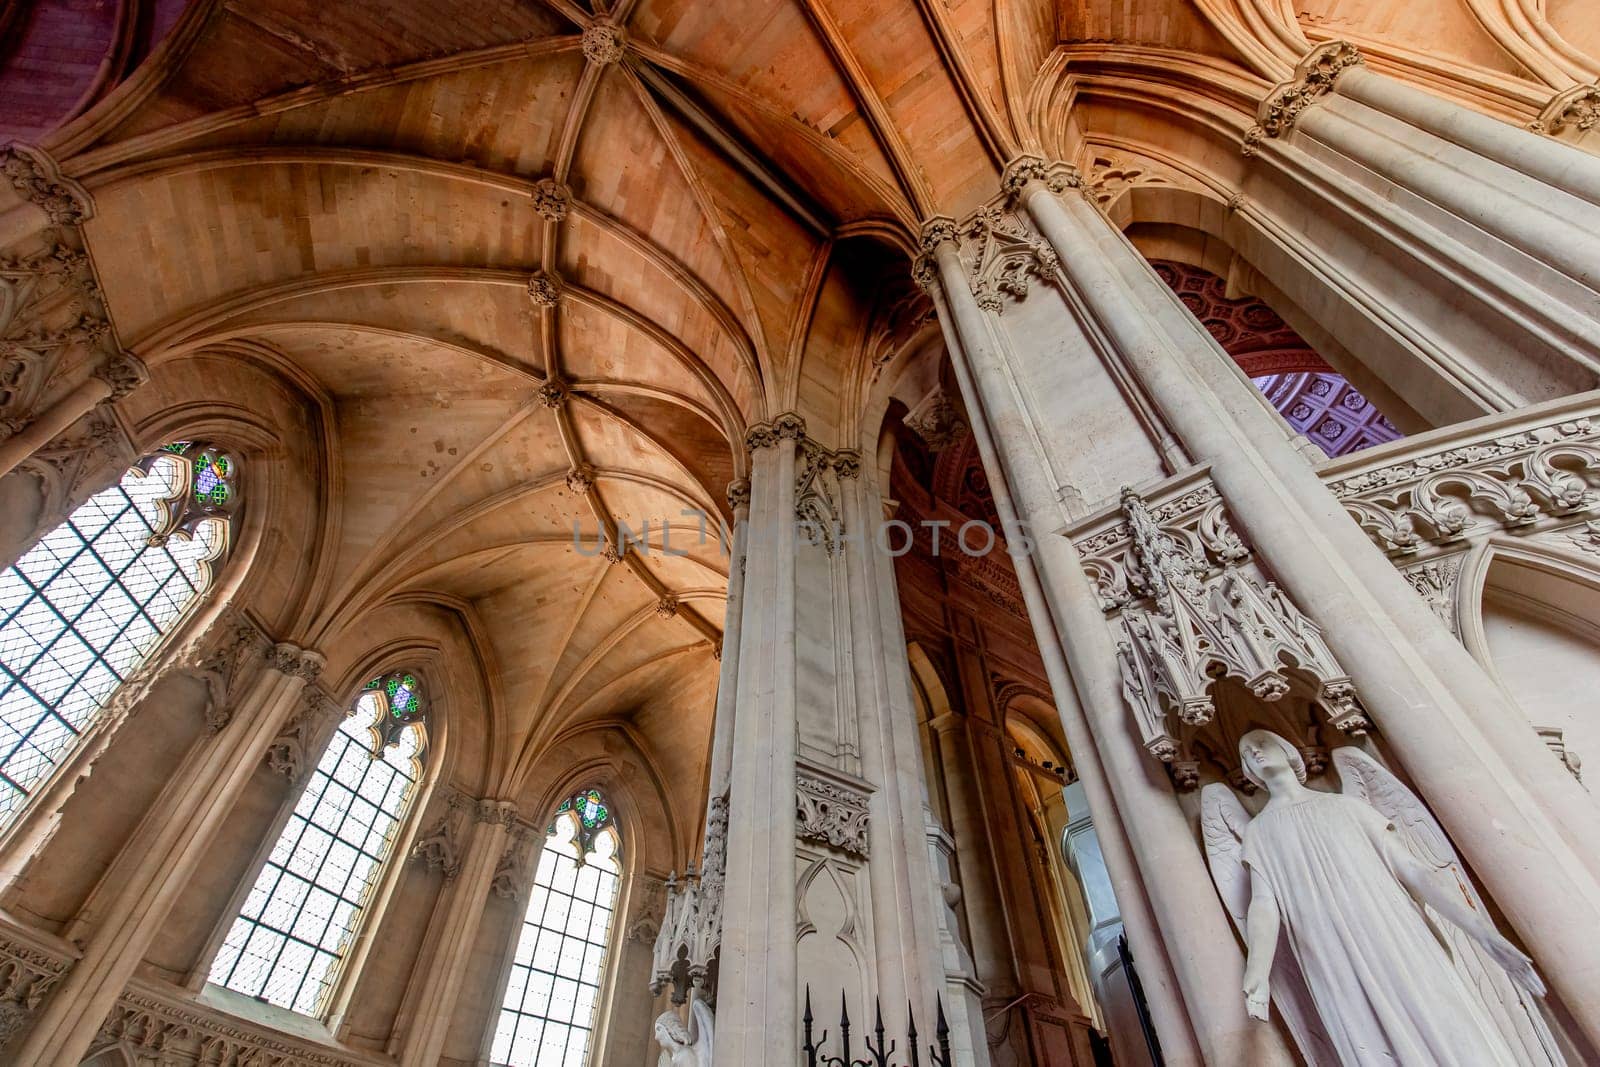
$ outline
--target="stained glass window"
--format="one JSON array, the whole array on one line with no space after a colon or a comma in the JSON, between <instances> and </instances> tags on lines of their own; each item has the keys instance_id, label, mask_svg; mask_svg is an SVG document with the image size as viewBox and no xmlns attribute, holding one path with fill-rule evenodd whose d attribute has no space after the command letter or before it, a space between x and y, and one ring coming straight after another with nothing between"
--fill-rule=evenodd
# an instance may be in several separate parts
<instances>
[{"instance_id":1,"label":"stained glass window","mask_svg":"<svg viewBox=\"0 0 1600 1067\"><path fill-rule=\"evenodd\" d=\"M508 1067L583 1067L589 1054L619 882L619 838L608 807L598 790L583 790L560 806L545 838L511 966L492 1048L491 1062Z\"/></svg>"},{"instance_id":2,"label":"stained glass window","mask_svg":"<svg viewBox=\"0 0 1600 1067\"><path fill-rule=\"evenodd\" d=\"M92 496L0 576L0 827L11 820L29 797L71 752L116 688L132 673L212 581L214 567L228 544L228 510L192 514L189 506L200 471L185 441L147 456L112 487ZM227 458L229 494L237 466Z\"/></svg>"},{"instance_id":3,"label":"stained glass window","mask_svg":"<svg viewBox=\"0 0 1600 1067\"><path fill-rule=\"evenodd\" d=\"M402 673L376 678L365 687L328 746L213 962L209 981L311 1017L324 1014L340 968L415 792L426 744L425 698L414 674Z\"/></svg>"}]
</instances>

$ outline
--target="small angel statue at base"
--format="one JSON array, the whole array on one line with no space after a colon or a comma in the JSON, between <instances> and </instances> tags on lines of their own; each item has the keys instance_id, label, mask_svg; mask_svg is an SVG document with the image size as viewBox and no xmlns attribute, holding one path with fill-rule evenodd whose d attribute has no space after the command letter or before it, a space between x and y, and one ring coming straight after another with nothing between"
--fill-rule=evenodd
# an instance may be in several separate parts
<instances>
[{"instance_id":1,"label":"small angel statue at base","mask_svg":"<svg viewBox=\"0 0 1600 1067\"><path fill-rule=\"evenodd\" d=\"M1203 826L1214 877L1225 902L1243 929L1248 952L1243 991L1250 1016L1265 1020L1271 996L1312 1067L1384 1064L1394 1067L1509 1067L1565 1063L1533 999L1545 991L1528 958L1497 931L1439 826L1399 780L1358 749L1342 748L1333 753L1346 793L1336 794L1308 789L1300 752L1275 733L1255 729L1240 739L1243 772L1270 795L1266 807L1252 820L1226 785L1208 786L1202 796Z\"/></svg>"},{"instance_id":2,"label":"small angel statue at base","mask_svg":"<svg viewBox=\"0 0 1600 1067\"><path fill-rule=\"evenodd\" d=\"M654 1025L655 1039L662 1049L657 1067L712 1067L713 1012L706 1004L694 998L690 1005L690 1025L686 1026L675 1010L669 1009L661 1013Z\"/></svg>"}]
</instances>

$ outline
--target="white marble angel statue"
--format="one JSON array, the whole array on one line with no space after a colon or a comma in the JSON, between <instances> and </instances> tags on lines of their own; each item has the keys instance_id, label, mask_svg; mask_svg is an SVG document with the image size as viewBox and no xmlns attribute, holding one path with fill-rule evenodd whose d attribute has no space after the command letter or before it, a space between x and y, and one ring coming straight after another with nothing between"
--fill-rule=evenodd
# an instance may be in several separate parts
<instances>
[{"instance_id":1,"label":"white marble angel statue","mask_svg":"<svg viewBox=\"0 0 1600 1067\"><path fill-rule=\"evenodd\" d=\"M654 1028L655 1039L662 1048L657 1067L712 1067L713 1014L710 1008L698 999L692 999L690 1005L690 1023L687 1027L674 1009L668 1009L658 1016Z\"/></svg>"},{"instance_id":2,"label":"white marble angel statue","mask_svg":"<svg viewBox=\"0 0 1600 1067\"><path fill-rule=\"evenodd\" d=\"M1267 805L1253 820L1227 785L1211 784L1202 791L1202 822L1213 878L1248 947L1244 992L1248 1013L1264 1021L1270 996L1310 1066L1475 1067L1564 1066L1565 1061L1535 1001L1544 991L1529 959L1498 933L1442 830L1417 798L1392 774L1357 748L1341 748L1332 753L1345 792L1337 794L1309 790L1299 750L1274 733L1257 729L1240 738L1243 773L1269 794Z\"/></svg>"}]
</instances>

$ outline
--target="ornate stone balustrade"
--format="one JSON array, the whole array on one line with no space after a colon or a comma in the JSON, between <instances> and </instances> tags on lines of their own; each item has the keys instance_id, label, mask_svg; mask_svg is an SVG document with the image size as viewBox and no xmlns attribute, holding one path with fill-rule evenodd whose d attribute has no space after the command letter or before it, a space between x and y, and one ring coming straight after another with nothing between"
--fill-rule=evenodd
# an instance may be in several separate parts
<instances>
[{"instance_id":1,"label":"ornate stone balustrade","mask_svg":"<svg viewBox=\"0 0 1600 1067\"><path fill-rule=\"evenodd\" d=\"M1319 471L1347 511L1375 543L1409 573L1412 562L1451 553L1500 532L1524 537L1591 522L1600 512L1600 393L1591 392L1409 438L1327 463Z\"/></svg>"}]
</instances>

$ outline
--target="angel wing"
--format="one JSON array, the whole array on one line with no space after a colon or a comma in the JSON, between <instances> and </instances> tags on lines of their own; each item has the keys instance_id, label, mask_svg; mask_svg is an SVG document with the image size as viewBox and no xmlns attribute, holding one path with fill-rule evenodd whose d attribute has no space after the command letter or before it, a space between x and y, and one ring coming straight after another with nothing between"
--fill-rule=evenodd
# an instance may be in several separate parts
<instances>
[{"instance_id":1,"label":"angel wing","mask_svg":"<svg viewBox=\"0 0 1600 1067\"><path fill-rule=\"evenodd\" d=\"M711 1008L699 999L694 999L691 1004L691 1014L695 1024L695 1034L693 1046L697 1064L701 1067L712 1067L712 1047L714 1024L714 1016Z\"/></svg>"},{"instance_id":2,"label":"angel wing","mask_svg":"<svg viewBox=\"0 0 1600 1067\"><path fill-rule=\"evenodd\" d=\"M1250 877L1242 862L1244 832L1252 818L1231 788L1225 784L1212 782L1201 789L1201 825L1210 871L1219 894L1241 938L1245 936L1246 918L1251 895ZM1309 1067L1340 1067L1338 1057L1322 1026L1302 971L1289 944L1286 929L1281 930L1271 975L1271 999Z\"/></svg>"},{"instance_id":3,"label":"angel wing","mask_svg":"<svg viewBox=\"0 0 1600 1067\"><path fill-rule=\"evenodd\" d=\"M1344 746L1331 752L1331 759L1338 772L1343 793L1363 800L1393 823L1406 846L1417 859L1453 884L1472 908L1487 916L1485 904L1443 829L1419 799L1394 774L1362 750ZM1523 1052L1524 1062L1539 1067L1564 1067L1566 1060L1545 1019L1537 998L1517 987L1471 935L1425 908L1428 918L1447 945L1459 976L1482 1004L1489 1018L1514 1049Z\"/></svg>"}]
</instances>

